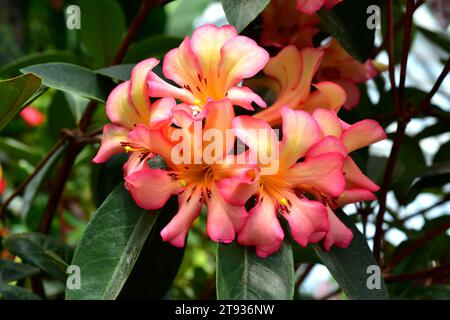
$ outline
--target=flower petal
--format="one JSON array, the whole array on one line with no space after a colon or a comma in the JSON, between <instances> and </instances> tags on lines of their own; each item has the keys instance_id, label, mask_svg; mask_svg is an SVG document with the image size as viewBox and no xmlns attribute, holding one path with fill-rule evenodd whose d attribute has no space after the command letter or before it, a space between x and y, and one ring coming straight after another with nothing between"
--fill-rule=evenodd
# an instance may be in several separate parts
<instances>
[{"instance_id":1,"label":"flower petal","mask_svg":"<svg viewBox=\"0 0 450 320\"><path fill-rule=\"evenodd\" d=\"M97 154L92 161L95 163L102 163L106 161L113 155L123 152L124 150L120 142L124 142L128 140L127 136L130 131L125 128L111 124L106 124L103 129L101 144L100 148Z\"/></svg>"},{"instance_id":2,"label":"flower petal","mask_svg":"<svg viewBox=\"0 0 450 320\"><path fill-rule=\"evenodd\" d=\"M200 187L193 186L185 189L179 196L178 199L179 206L177 214L172 219L168 225L164 227L160 234L163 240L168 242L177 247L184 247L186 237L192 224L196 218L200 215L201 209L203 203L202 198L202 192Z\"/></svg>"},{"instance_id":3,"label":"flower petal","mask_svg":"<svg viewBox=\"0 0 450 320\"><path fill-rule=\"evenodd\" d=\"M236 36L226 42L221 49L221 57L219 69L219 76L222 81L223 86L228 89L235 86L245 78L250 78L263 69L269 59L269 55L266 50L258 46L254 40L243 36Z\"/></svg>"},{"instance_id":4,"label":"flower petal","mask_svg":"<svg viewBox=\"0 0 450 320\"><path fill-rule=\"evenodd\" d=\"M357 202L366 201L373 201L377 199L377 197L371 192L366 189L347 189L341 194L337 200L336 204L336 208L342 207L348 204Z\"/></svg>"},{"instance_id":5,"label":"flower petal","mask_svg":"<svg viewBox=\"0 0 450 320\"><path fill-rule=\"evenodd\" d=\"M282 119L282 128L283 136L280 147L280 166L287 168L295 164L297 160L304 156L307 150L320 139L320 131L316 122L312 116L306 112L302 111L295 111L286 107L281 109Z\"/></svg>"},{"instance_id":6,"label":"flower petal","mask_svg":"<svg viewBox=\"0 0 450 320\"><path fill-rule=\"evenodd\" d=\"M310 95L309 99L305 102L301 108L306 111L311 112L318 108L325 108L336 112L337 113L346 101L347 97L345 90L337 84L332 82L325 81L315 84L314 86L317 90Z\"/></svg>"},{"instance_id":7,"label":"flower petal","mask_svg":"<svg viewBox=\"0 0 450 320\"><path fill-rule=\"evenodd\" d=\"M329 227L327 210L319 201L312 201L305 198L298 198L294 193L286 198L290 201L289 212L281 212L288 222L294 239L297 243L304 247L306 247L308 243L314 243L320 241L325 235Z\"/></svg>"},{"instance_id":8,"label":"flower petal","mask_svg":"<svg viewBox=\"0 0 450 320\"><path fill-rule=\"evenodd\" d=\"M169 125L170 123L172 112L171 114L172 109L176 106L176 101L172 98L163 98L154 102L151 107L150 113L150 117L149 126L152 128L158 128L164 125Z\"/></svg>"},{"instance_id":9,"label":"flower petal","mask_svg":"<svg viewBox=\"0 0 450 320\"><path fill-rule=\"evenodd\" d=\"M344 157L348 155L348 151L342 140L341 140L333 136L326 136L328 137L324 138L312 146L308 151L306 155L306 158L315 157L319 155L328 153L333 152L337 152L344 156Z\"/></svg>"},{"instance_id":10,"label":"flower petal","mask_svg":"<svg viewBox=\"0 0 450 320\"><path fill-rule=\"evenodd\" d=\"M256 246L256 254L261 257L266 257L278 251L284 237L284 233L276 216L276 212L275 205L269 196L265 196L259 199L256 205L250 210L248 219L245 225L238 235L238 242L243 245Z\"/></svg>"},{"instance_id":11,"label":"flower petal","mask_svg":"<svg viewBox=\"0 0 450 320\"><path fill-rule=\"evenodd\" d=\"M245 87L233 87L229 89L227 97L234 105L238 105L248 110L254 111L254 108L251 103L256 103L260 107L265 108L266 104L263 99L249 88L244 86Z\"/></svg>"},{"instance_id":12,"label":"flower petal","mask_svg":"<svg viewBox=\"0 0 450 320\"><path fill-rule=\"evenodd\" d=\"M152 97L169 97L173 98L178 99L188 104L193 105L195 98L191 92L184 88L179 88L167 82L162 79L155 73L151 72L148 79L149 90Z\"/></svg>"},{"instance_id":13,"label":"flower petal","mask_svg":"<svg viewBox=\"0 0 450 320\"><path fill-rule=\"evenodd\" d=\"M345 181L343 173L343 156L338 153L327 153L314 157L308 158L303 162L296 164L287 171L285 180L297 186L305 185L314 187L316 189L330 196L335 197L339 196L344 191L345 185Z\"/></svg>"},{"instance_id":14,"label":"flower petal","mask_svg":"<svg viewBox=\"0 0 450 320\"><path fill-rule=\"evenodd\" d=\"M342 127L338 117L335 112L325 109L318 109L313 112L313 116L319 125L319 126L324 137L328 136L332 136L340 138L342 134Z\"/></svg>"},{"instance_id":15,"label":"flower petal","mask_svg":"<svg viewBox=\"0 0 450 320\"><path fill-rule=\"evenodd\" d=\"M139 207L149 210L161 209L171 196L172 195L177 193L180 188L180 184L174 179L171 172L159 169L150 169L147 165L141 170L137 171L125 177L125 186Z\"/></svg>"},{"instance_id":16,"label":"flower petal","mask_svg":"<svg viewBox=\"0 0 450 320\"><path fill-rule=\"evenodd\" d=\"M229 203L233 205L243 206L248 201L250 197L257 193L259 189L259 181L258 172L256 168L244 168L237 170L237 174L236 174L231 177L219 180L216 184L219 191L224 200Z\"/></svg>"},{"instance_id":17,"label":"flower petal","mask_svg":"<svg viewBox=\"0 0 450 320\"><path fill-rule=\"evenodd\" d=\"M141 61L132 69L131 76L129 86L129 97L131 104L134 108L135 112L139 115L141 119L148 119L150 115L150 107L151 105L149 95L148 78L152 69L160 62L157 59L152 58Z\"/></svg>"},{"instance_id":18,"label":"flower petal","mask_svg":"<svg viewBox=\"0 0 450 320\"><path fill-rule=\"evenodd\" d=\"M313 14L320 9L321 9L324 4L326 0L297 0L297 9L301 12L309 15Z\"/></svg>"},{"instance_id":19,"label":"flower petal","mask_svg":"<svg viewBox=\"0 0 450 320\"><path fill-rule=\"evenodd\" d=\"M386 138L386 135L383 129L376 120L367 119L358 122L352 125L342 134L342 138L349 151L350 152L377 142L382 140Z\"/></svg>"},{"instance_id":20,"label":"flower petal","mask_svg":"<svg viewBox=\"0 0 450 320\"><path fill-rule=\"evenodd\" d=\"M349 155L344 161L344 171L346 178L347 182L351 183L352 185L362 189L365 189L372 192L375 192L379 190L379 186L372 181L371 179L364 175L357 165Z\"/></svg>"},{"instance_id":21,"label":"flower petal","mask_svg":"<svg viewBox=\"0 0 450 320\"><path fill-rule=\"evenodd\" d=\"M329 224L329 231L326 235L323 244L328 252L333 245L340 248L344 248L348 247L350 243L353 238L353 234L351 230L342 223L330 208L327 207Z\"/></svg>"},{"instance_id":22,"label":"flower petal","mask_svg":"<svg viewBox=\"0 0 450 320\"><path fill-rule=\"evenodd\" d=\"M224 201L217 187L213 185L210 190L210 192L206 194L205 201L208 209L207 218L207 224L206 228L208 236L213 240L217 242L230 243L234 240L235 234L241 230L247 219L248 215L244 206L238 206L230 204Z\"/></svg>"}]
</instances>

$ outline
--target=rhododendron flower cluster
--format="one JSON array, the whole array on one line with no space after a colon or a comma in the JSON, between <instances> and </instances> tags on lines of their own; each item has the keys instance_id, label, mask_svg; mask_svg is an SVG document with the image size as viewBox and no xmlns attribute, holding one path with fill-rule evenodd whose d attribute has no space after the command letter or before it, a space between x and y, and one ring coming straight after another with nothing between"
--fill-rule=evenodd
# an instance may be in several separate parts
<instances>
[{"instance_id":1,"label":"rhododendron flower cluster","mask_svg":"<svg viewBox=\"0 0 450 320\"><path fill-rule=\"evenodd\" d=\"M205 25L200 27L178 47L167 53L162 64L163 76L156 74L154 68L160 61L151 58L137 64L132 70L131 79L120 84L113 90L107 100L106 111L111 123L105 125L100 149L93 162L102 163L116 153L128 153L129 157L123 168L125 184L138 206L150 210L162 209L171 197L178 197L178 210L172 219L161 231L162 239L182 248L192 224L206 207L206 232L212 240L225 243L236 241L243 245L255 246L257 255L264 257L276 253L285 236L279 220L281 216L287 221L294 240L302 246L320 241L328 251L332 245L345 248L352 240L352 232L336 217L333 210L349 203L373 200L379 187L362 173L350 156L350 152L386 138L383 130L374 120L363 120L351 125L339 119L337 113L350 97L341 83L324 80L317 70L333 67L334 60L328 58L326 67L321 67L327 50L319 48L280 45L281 51L272 57L254 41L238 34L232 26L217 27L212 25ZM265 73L264 84L276 93L276 100L267 108L264 99L242 83L261 72ZM297 1L297 7L303 11L313 11L310 1ZM315 1L329 7L340 1ZM303 42L301 35L294 41L310 47L310 41ZM155 165L151 158L160 158L165 165ZM255 104L264 109L254 113ZM279 133L277 125L281 125L281 139ZM315 34L314 29L304 34ZM270 43L272 36L265 36ZM248 115L239 115L244 110Z\"/></svg>"}]
</instances>

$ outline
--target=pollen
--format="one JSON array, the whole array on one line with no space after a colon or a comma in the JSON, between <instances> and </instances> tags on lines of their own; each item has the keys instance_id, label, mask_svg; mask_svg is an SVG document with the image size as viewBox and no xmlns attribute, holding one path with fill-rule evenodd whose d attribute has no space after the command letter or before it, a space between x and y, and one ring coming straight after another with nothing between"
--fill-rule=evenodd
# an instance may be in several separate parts
<instances>
[{"instance_id":1,"label":"pollen","mask_svg":"<svg viewBox=\"0 0 450 320\"><path fill-rule=\"evenodd\" d=\"M280 203L285 206L289 205L288 204L288 200L285 198L281 198Z\"/></svg>"},{"instance_id":2,"label":"pollen","mask_svg":"<svg viewBox=\"0 0 450 320\"><path fill-rule=\"evenodd\" d=\"M179 184L183 187L187 186L186 185L186 181L184 180L179 180Z\"/></svg>"},{"instance_id":3,"label":"pollen","mask_svg":"<svg viewBox=\"0 0 450 320\"><path fill-rule=\"evenodd\" d=\"M199 99L194 99L194 101L193 101L196 106L199 106L201 102L201 100Z\"/></svg>"},{"instance_id":4,"label":"pollen","mask_svg":"<svg viewBox=\"0 0 450 320\"><path fill-rule=\"evenodd\" d=\"M128 153L133 151L134 149L129 146L125 146L124 149L125 152Z\"/></svg>"}]
</instances>

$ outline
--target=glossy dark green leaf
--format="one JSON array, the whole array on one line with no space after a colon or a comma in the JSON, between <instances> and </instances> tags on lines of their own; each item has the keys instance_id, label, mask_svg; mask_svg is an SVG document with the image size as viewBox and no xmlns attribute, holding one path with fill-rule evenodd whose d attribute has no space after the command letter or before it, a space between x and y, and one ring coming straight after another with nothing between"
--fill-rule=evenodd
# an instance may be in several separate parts
<instances>
[{"instance_id":1,"label":"glossy dark green leaf","mask_svg":"<svg viewBox=\"0 0 450 320\"><path fill-rule=\"evenodd\" d=\"M30 66L20 70L23 72L31 72L37 75L41 78L44 85L59 90L72 93L101 102L105 102L108 95L112 87L107 79L91 70L80 66L66 63L47 63Z\"/></svg>"},{"instance_id":2,"label":"glossy dark green leaf","mask_svg":"<svg viewBox=\"0 0 450 320\"><path fill-rule=\"evenodd\" d=\"M79 266L81 270L81 290L66 289L66 299L116 299L122 289L157 218L157 214L142 209L137 206L128 191L121 184L109 195L88 225L77 247L71 264Z\"/></svg>"},{"instance_id":3,"label":"glossy dark green leaf","mask_svg":"<svg viewBox=\"0 0 450 320\"><path fill-rule=\"evenodd\" d=\"M37 94L41 84L41 79L33 74L28 73L11 79L0 81L0 132L8 123L35 94Z\"/></svg>"},{"instance_id":4,"label":"glossy dark green leaf","mask_svg":"<svg viewBox=\"0 0 450 320\"><path fill-rule=\"evenodd\" d=\"M179 45L183 39L178 37L163 35L154 35L133 44L128 51L126 56L124 60L125 63L136 63L140 61L151 57L159 59L162 59L167 52L171 49L179 46Z\"/></svg>"},{"instance_id":5,"label":"glossy dark green leaf","mask_svg":"<svg viewBox=\"0 0 450 320\"><path fill-rule=\"evenodd\" d=\"M28 290L18 286L16 286L5 284L0 283L0 300L41 300L41 298Z\"/></svg>"},{"instance_id":6,"label":"glossy dark green leaf","mask_svg":"<svg viewBox=\"0 0 450 320\"><path fill-rule=\"evenodd\" d=\"M98 74L109 77L113 79L122 80L122 81L129 80L131 76L131 72L135 64L121 64L96 70L95 72Z\"/></svg>"},{"instance_id":7,"label":"glossy dark green leaf","mask_svg":"<svg viewBox=\"0 0 450 320\"><path fill-rule=\"evenodd\" d=\"M341 44L344 49L356 59L361 62L365 62L372 54L374 46L375 29L371 30L367 27L367 20L369 16L366 9L371 5L378 4L374 0L358 0L356 1L344 1L329 10L323 9L318 12L322 24L328 33L329 33Z\"/></svg>"},{"instance_id":8,"label":"glossy dark green leaf","mask_svg":"<svg viewBox=\"0 0 450 320\"><path fill-rule=\"evenodd\" d=\"M31 264L39 268L58 280L65 281L66 277L67 262L70 261L72 254L72 250L65 244L62 241L52 237L37 233L25 233L11 236L4 241L4 245L12 254L20 257L23 261Z\"/></svg>"},{"instance_id":9,"label":"glossy dark green leaf","mask_svg":"<svg viewBox=\"0 0 450 320\"><path fill-rule=\"evenodd\" d=\"M51 62L55 62L80 63L79 59L75 53L68 51L64 51L48 50L48 51L33 53L29 55L21 57L14 61L0 67L0 77L16 76L20 74L20 69L30 65L41 64Z\"/></svg>"},{"instance_id":10,"label":"glossy dark green leaf","mask_svg":"<svg viewBox=\"0 0 450 320\"><path fill-rule=\"evenodd\" d=\"M319 257L338 283L339 286L349 299L362 300L373 300L388 299L388 293L383 279L381 277L381 289L369 289L367 285L368 277L373 273L368 273L367 268L370 266L376 266L377 264L369 247L364 237L344 213L336 212L341 221L349 227L353 233L353 239L349 246L344 249L333 247L327 253L320 244L314 245L315 250Z\"/></svg>"},{"instance_id":11,"label":"glossy dark green leaf","mask_svg":"<svg viewBox=\"0 0 450 320\"><path fill-rule=\"evenodd\" d=\"M270 0L256 0L252 1L230 0L222 0L221 2L227 18L231 25L235 26L238 31L239 32L243 31L264 9L269 4Z\"/></svg>"},{"instance_id":12,"label":"glossy dark green leaf","mask_svg":"<svg viewBox=\"0 0 450 320\"><path fill-rule=\"evenodd\" d=\"M24 143L13 138L7 137L0 137L0 151L10 154L8 155L13 155L26 160L33 164L37 163L41 159L43 154L33 146L28 145Z\"/></svg>"},{"instance_id":13,"label":"glossy dark green leaf","mask_svg":"<svg viewBox=\"0 0 450 320\"><path fill-rule=\"evenodd\" d=\"M174 1L168 4L165 9L167 15L166 26L166 34L173 36L183 37L191 34L193 30L194 26L193 22L195 18L201 15L207 7L211 0L198 0L194 1L190 0L177 0L179 1Z\"/></svg>"},{"instance_id":14,"label":"glossy dark green leaf","mask_svg":"<svg viewBox=\"0 0 450 320\"><path fill-rule=\"evenodd\" d=\"M94 1L88 0L80 0L79 4L81 11L81 28L80 32L82 45L89 55L93 60L92 67L97 68L107 66L111 64L120 46L123 37L126 31L125 18L121 8L117 2L113 0L98 0Z\"/></svg>"},{"instance_id":15,"label":"glossy dark green leaf","mask_svg":"<svg viewBox=\"0 0 450 320\"><path fill-rule=\"evenodd\" d=\"M41 270L28 264L19 263L9 260L0 260L0 282L6 283L19 280L28 277L38 274Z\"/></svg>"},{"instance_id":16,"label":"glossy dark green leaf","mask_svg":"<svg viewBox=\"0 0 450 320\"><path fill-rule=\"evenodd\" d=\"M289 240L286 239L282 244L278 252L266 258L257 257L254 247L238 245L236 241L230 244L218 244L217 251L217 298L222 300L227 299L249 300L253 299L264 300L289 300L293 298L294 290L294 266L292 248Z\"/></svg>"},{"instance_id":17,"label":"glossy dark green leaf","mask_svg":"<svg viewBox=\"0 0 450 320\"><path fill-rule=\"evenodd\" d=\"M146 241L137 261L120 294L119 299L160 299L164 298L169 290L182 262L184 253L184 248L178 248L162 240L160 232L170 221L177 212L178 204L177 197L172 197L161 210L153 228Z\"/></svg>"}]
</instances>

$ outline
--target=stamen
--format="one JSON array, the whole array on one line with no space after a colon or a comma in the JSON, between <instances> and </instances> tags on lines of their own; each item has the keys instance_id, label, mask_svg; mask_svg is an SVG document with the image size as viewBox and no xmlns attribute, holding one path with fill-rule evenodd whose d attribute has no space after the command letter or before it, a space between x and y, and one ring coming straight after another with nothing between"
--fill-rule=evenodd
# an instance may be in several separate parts
<instances>
[{"instance_id":1,"label":"stamen","mask_svg":"<svg viewBox=\"0 0 450 320\"><path fill-rule=\"evenodd\" d=\"M184 180L179 180L180 185L183 187L187 186L186 185L186 181Z\"/></svg>"},{"instance_id":2,"label":"stamen","mask_svg":"<svg viewBox=\"0 0 450 320\"><path fill-rule=\"evenodd\" d=\"M283 206L287 206L289 203L287 199L283 197L280 201Z\"/></svg>"}]
</instances>

